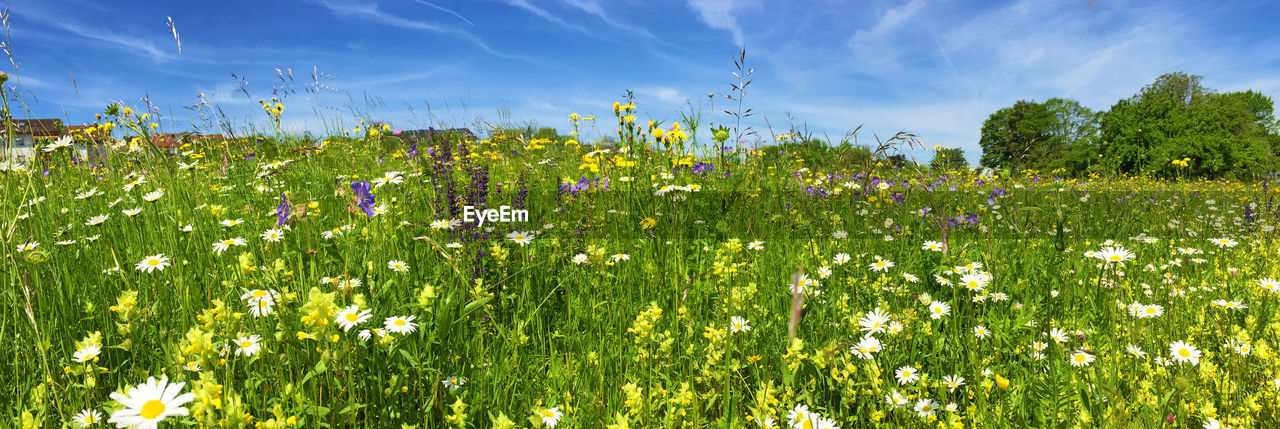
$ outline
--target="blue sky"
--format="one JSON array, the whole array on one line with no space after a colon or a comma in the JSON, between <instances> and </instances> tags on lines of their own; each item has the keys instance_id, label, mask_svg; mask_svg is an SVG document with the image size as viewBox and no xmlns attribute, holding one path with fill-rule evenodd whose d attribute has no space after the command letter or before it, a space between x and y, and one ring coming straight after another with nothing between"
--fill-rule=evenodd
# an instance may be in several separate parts
<instances>
[{"instance_id":1,"label":"blue sky","mask_svg":"<svg viewBox=\"0 0 1280 429\"><path fill-rule=\"evenodd\" d=\"M1280 97L1280 6L1272 2L981 1L927 0L888 1L644 0L330 0L303 1L135 2L19 0L9 2L10 50L19 68L6 61L3 70L19 77L31 117L58 117L71 124L87 123L113 99L136 105L146 96L160 108L166 131L191 130L199 93L240 126L265 123L255 100L272 97L273 88L289 87L283 121L290 130L323 132L325 121L343 120L348 127L361 117L391 121L399 129L437 124L472 126L478 119L497 124L506 109L517 125L529 121L566 130L568 113L598 114L602 132L612 132L610 107L629 89L635 91L642 118L675 121L688 102L703 109L705 121L711 120L707 95L716 93L715 110L730 107L724 98L739 45L747 47L748 65L757 69L745 100L760 116L749 123L768 136L764 118L781 134L789 121L835 138L861 125L860 142L906 130L918 134L926 144L962 147L971 162L977 160L979 127L988 114L1019 99L1075 98L1093 109L1106 109L1166 72L1179 71L1202 75L1207 86L1222 91L1252 89ZM171 16L181 39L181 53L166 24ZM282 82L275 69L292 70L293 85ZM315 69L321 73L320 90L308 92ZM231 74L243 77L248 97Z\"/></svg>"}]
</instances>

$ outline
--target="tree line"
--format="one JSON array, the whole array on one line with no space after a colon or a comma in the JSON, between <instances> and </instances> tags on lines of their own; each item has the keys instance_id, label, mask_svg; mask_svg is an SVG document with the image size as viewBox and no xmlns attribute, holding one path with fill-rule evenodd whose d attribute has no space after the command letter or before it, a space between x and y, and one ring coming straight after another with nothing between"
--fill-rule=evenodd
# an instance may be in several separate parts
<instances>
[{"instance_id":1,"label":"tree line","mask_svg":"<svg viewBox=\"0 0 1280 429\"><path fill-rule=\"evenodd\" d=\"M1280 150L1280 125L1275 118L1272 99L1256 91L1218 93L1204 87L1199 76L1179 72L1162 75L1135 95L1118 101L1107 111L1094 111L1071 99L1053 98L1041 102L1022 100L991 114L982 125L980 141L982 152L980 166L1014 170L1031 169L1068 175L1099 173L1151 174L1164 177L1181 176L1246 178L1274 171Z\"/></svg>"}]
</instances>

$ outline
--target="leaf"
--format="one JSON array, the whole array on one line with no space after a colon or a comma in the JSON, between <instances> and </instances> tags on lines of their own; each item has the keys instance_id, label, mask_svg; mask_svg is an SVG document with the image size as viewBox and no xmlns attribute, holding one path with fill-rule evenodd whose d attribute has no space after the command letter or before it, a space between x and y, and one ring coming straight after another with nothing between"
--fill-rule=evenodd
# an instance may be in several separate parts
<instances>
[{"instance_id":1,"label":"leaf","mask_svg":"<svg viewBox=\"0 0 1280 429\"><path fill-rule=\"evenodd\" d=\"M457 319L459 321L466 318L466 317L479 308L487 303L492 300L492 297L486 297L481 299L474 301L466 305Z\"/></svg>"},{"instance_id":2,"label":"leaf","mask_svg":"<svg viewBox=\"0 0 1280 429\"><path fill-rule=\"evenodd\" d=\"M363 408L369 406L366 404L360 403L356 403L347 406L338 412L338 414L352 414Z\"/></svg>"},{"instance_id":3,"label":"leaf","mask_svg":"<svg viewBox=\"0 0 1280 429\"><path fill-rule=\"evenodd\" d=\"M407 350L403 349L399 349L400 354L411 364L411 366L415 367L419 366L418 360L410 354Z\"/></svg>"}]
</instances>

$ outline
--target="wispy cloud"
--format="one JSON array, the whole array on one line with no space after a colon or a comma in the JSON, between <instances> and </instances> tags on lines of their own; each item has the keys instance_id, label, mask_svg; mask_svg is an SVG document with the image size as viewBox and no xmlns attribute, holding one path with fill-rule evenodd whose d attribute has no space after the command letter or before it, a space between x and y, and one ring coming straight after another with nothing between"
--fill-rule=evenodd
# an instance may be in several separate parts
<instances>
[{"instance_id":1,"label":"wispy cloud","mask_svg":"<svg viewBox=\"0 0 1280 429\"><path fill-rule=\"evenodd\" d=\"M656 36L643 27L627 24L616 20L606 13L602 4L597 0L561 0L566 3L582 11L597 17L607 24L615 28L636 34L652 40L659 40Z\"/></svg>"},{"instance_id":2,"label":"wispy cloud","mask_svg":"<svg viewBox=\"0 0 1280 429\"><path fill-rule=\"evenodd\" d=\"M10 78L15 82L19 83L24 87L41 89L48 88L53 88L53 86L41 79L36 78L29 75L11 75Z\"/></svg>"},{"instance_id":3,"label":"wispy cloud","mask_svg":"<svg viewBox=\"0 0 1280 429\"><path fill-rule=\"evenodd\" d=\"M156 43L140 38L121 34L100 28L82 24L65 16L56 16L44 13L40 10L36 10L20 15L23 17L57 29L65 31L75 36L103 43L123 51L149 59L155 62L167 62L176 59L176 55L159 48Z\"/></svg>"},{"instance_id":4,"label":"wispy cloud","mask_svg":"<svg viewBox=\"0 0 1280 429\"><path fill-rule=\"evenodd\" d=\"M730 0L689 0L688 6L699 14L699 18L711 28L729 31L733 38L735 46L744 46L745 42L742 29L735 14L737 10L743 3L742 1Z\"/></svg>"},{"instance_id":5,"label":"wispy cloud","mask_svg":"<svg viewBox=\"0 0 1280 429\"><path fill-rule=\"evenodd\" d=\"M563 27L585 34L592 34L586 29L579 25L568 23L558 16L532 4L527 0L506 0L507 4L527 11L539 17Z\"/></svg>"},{"instance_id":6,"label":"wispy cloud","mask_svg":"<svg viewBox=\"0 0 1280 429\"><path fill-rule=\"evenodd\" d=\"M212 90L200 90L196 93L205 95L205 99L210 105L221 106L240 106L257 105L256 101L239 92L238 87L235 83L225 82L216 84Z\"/></svg>"},{"instance_id":7,"label":"wispy cloud","mask_svg":"<svg viewBox=\"0 0 1280 429\"><path fill-rule=\"evenodd\" d=\"M864 39L873 39L883 37L889 34L897 29L925 5L925 0L911 0L906 4L886 11L875 25L867 29L858 31L853 37L855 40Z\"/></svg>"},{"instance_id":8,"label":"wispy cloud","mask_svg":"<svg viewBox=\"0 0 1280 429\"><path fill-rule=\"evenodd\" d=\"M874 25L857 31L848 41L848 46L853 52L858 61L874 66L878 69L890 69L898 67L898 57L906 50L897 45L896 40L899 29L927 4L925 0L912 0L907 3L887 10Z\"/></svg>"},{"instance_id":9,"label":"wispy cloud","mask_svg":"<svg viewBox=\"0 0 1280 429\"><path fill-rule=\"evenodd\" d=\"M465 22L470 25L474 25L474 23L460 14L455 11L435 4L424 0L414 0L418 3L432 8L452 15Z\"/></svg>"},{"instance_id":10,"label":"wispy cloud","mask_svg":"<svg viewBox=\"0 0 1280 429\"><path fill-rule=\"evenodd\" d=\"M677 107L683 104L689 97L685 96L676 88L665 86L651 86L651 87L636 88L635 93L642 97L650 97L660 102L666 108Z\"/></svg>"},{"instance_id":11,"label":"wispy cloud","mask_svg":"<svg viewBox=\"0 0 1280 429\"><path fill-rule=\"evenodd\" d=\"M412 82L416 82L435 77L448 72L455 72L463 70L466 68L464 64L451 64L449 65L443 65L424 70L418 70L403 72L384 74L380 74L369 76L356 80L345 82L345 86L355 89L370 88L393 84L403 84Z\"/></svg>"},{"instance_id":12,"label":"wispy cloud","mask_svg":"<svg viewBox=\"0 0 1280 429\"><path fill-rule=\"evenodd\" d=\"M467 41L493 55L509 59L530 60L526 57L501 52L491 47L479 37L472 33L460 28L406 18L381 11L376 3L367 3L355 1L325 0L320 0L320 4L339 15L347 15L356 16L388 25L404 28L423 30L457 38Z\"/></svg>"}]
</instances>

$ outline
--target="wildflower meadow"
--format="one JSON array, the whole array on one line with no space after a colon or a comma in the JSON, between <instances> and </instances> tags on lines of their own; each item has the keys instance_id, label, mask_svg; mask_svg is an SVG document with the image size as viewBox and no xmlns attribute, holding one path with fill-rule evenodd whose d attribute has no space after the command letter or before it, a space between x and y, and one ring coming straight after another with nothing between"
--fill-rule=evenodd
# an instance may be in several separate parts
<instances>
[{"instance_id":1,"label":"wildflower meadow","mask_svg":"<svg viewBox=\"0 0 1280 429\"><path fill-rule=\"evenodd\" d=\"M1198 425L1209 420L1262 428L1280 422L1277 298L1276 190L1265 182L1056 177L1034 173L978 178L972 172L889 168L875 161L862 166L815 166L794 155L771 156L745 146L712 156L681 152L682 128L640 123L629 104L617 104L612 118L579 118L622 130L623 143L607 149L570 139L554 141L501 134L473 141L456 135L407 148L378 127L316 141L286 135L229 139L183 146L177 156L163 156L137 139L121 143L99 164L54 149L38 162L4 172L5 247L4 394L12 425L54 426L79 420L144 425L169 420L208 427L753 427ZM463 222L465 206L528 209L524 222ZM114 123L136 122L139 113L117 108ZM883 146L916 144L908 135Z\"/></svg>"},{"instance_id":2,"label":"wildflower meadow","mask_svg":"<svg viewBox=\"0 0 1280 429\"><path fill-rule=\"evenodd\" d=\"M908 131L878 135L856 129L834 138L809 133L798 123L754 123L747 52L736 50L729 89L684 113L649 109L629 90L598 107L598 115L565 112L555 130L479 121L416 132L370 116L335 120L326 133L292 131L290 118L326 114L296 97L252 99L253 123L222 127L222 135L195 135L161 124L166 111L149 102L105 102L74 132L43 137L34 122L18 123L22 93L3 87L5 156L0 164L0 427L401 428L891 428L1280 427L1280 191L1273 175L1275 155L1205 145L1197 155L1162 121L1168 146L1119 147L1148 104L1173 82L1199 82L1195 76L1170 74L1118 106L1078 144L1040 148L1015 119L1053 113L1061 101L1020 104L993 114L983 132L983 168L971 168L961 152ZM1239 127L1217 141L1266 146L1274 134ZM1202 93L1205 109L1229 109L1247 95ZM33 136L26 159L11 155L23 130Z\"/></svg>"}]
</instances>

